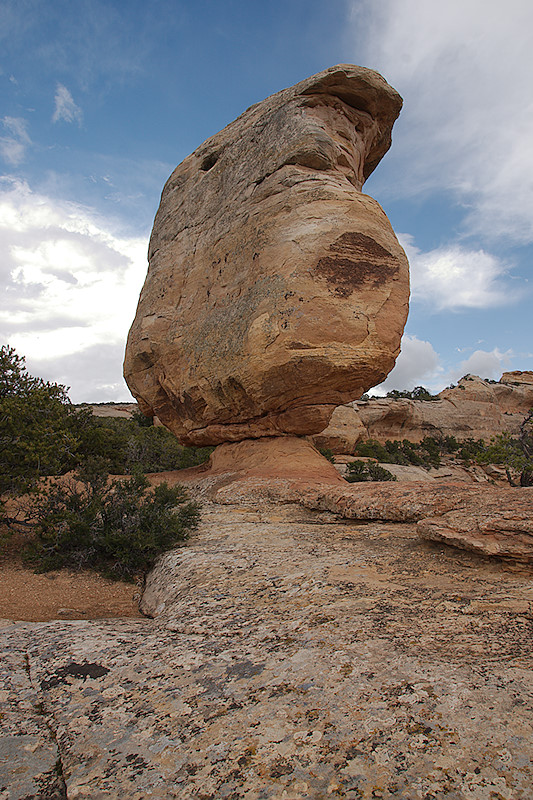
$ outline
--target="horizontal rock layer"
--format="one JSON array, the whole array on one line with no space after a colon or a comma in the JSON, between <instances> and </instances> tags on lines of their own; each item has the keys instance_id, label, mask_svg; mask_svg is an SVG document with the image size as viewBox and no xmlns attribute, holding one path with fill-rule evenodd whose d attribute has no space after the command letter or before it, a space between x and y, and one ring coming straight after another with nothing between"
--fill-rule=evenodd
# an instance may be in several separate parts
<instances>
[{"instance_id":1,"label":"horizontal rock layer","mask_svg":"<svg viewBox=\"0 0 533 800\"><path fill-rule=\"evenodd\" d=\"M305 449L305 442L288 439L287 459L276 460L279 439L222 446L215 451L211 464L188 470L153 475L154 481L187 482L205 496L221 504L243 504L254 507L258 504L297 504L309 510L334 514L337 518L362 522L377 521L401 523L418 523L419 536L483 554L507 558L533 565L533 487L495 487L489 484L469 484L444 479L424 481L347 483L313 448Z\"/></svg>"},{"instance_id":2,"label":"horizontal rock layer","mask_svg":"<svg viewBox=\"0 0 533 800\"><path fill-rule=\"evenodd\" d=\"M488 442L492 436L503 433L518 434L520 426L533 403L533 372L504 373L499 382L489 382L471 374L461 379L456 387L443 390L435 400L427 401L406 399L374 398L369 401L340 406L334 411L328 427L312 439L316 446L330 448L336 453L353 453L357 441L371 438L380 441L402 439L419 442L426 436L453 436L459 440L469 438L483 438Z\"/></svg>"}]
</instances>

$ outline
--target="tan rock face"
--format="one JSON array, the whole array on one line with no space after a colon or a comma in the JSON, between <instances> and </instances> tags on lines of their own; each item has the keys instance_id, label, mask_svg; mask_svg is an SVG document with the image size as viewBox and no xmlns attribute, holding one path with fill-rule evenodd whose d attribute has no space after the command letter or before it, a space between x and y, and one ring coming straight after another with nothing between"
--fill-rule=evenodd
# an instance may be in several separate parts
<instances>
[{"instance_id":1,"label":"tan rock face","mask_svg":"<svg viewBox=\"0 0 533 800\"><path fill-rule=\"evenodd\" d=\"M372 438L382 442L388 439L407 439L417 443L427 436L453 436L460 440L468 438L483 439L488 442L492 436L505 433L517 436L524 418L533 404L533 374L529 372L504 373L499 382L490 382L469 374L461 379L456 387L444 390L438 395L439 399L430 401L385 398L356 403L348 408L336 409L327 428L311 439L318 447L329 447L336 453L353 453L357 441Z\"/></svg>"},{"instance_id":2,"label":"tan rock face","mask_svg":"<svg viewBox=\"0 0 533 800\"><path fill-rule=\"evenodd\" d=\"M145 413L157 415L185 444L203 445L271 435L316 433L325 428L334 408L382 381L394 364L407 314L408 292L408 263L383 210L360 189L390 145L391 129L401 107L401 98L377 72L343 64L324 71L257 104L201 146L178 166L164 188L150 243L148 274L128 341L124 370L127 382Z\"/></svg>"},{"instance_id":3,"label":"tan rock face","mask_svg":"<svg viewBox=\"0 0 533 800\"><path fill-rule=\"evenodd\" d=\"M517 370L503 373L502 377L500 382L510 384L523 384L533 386L533 371L523 371Z\"/></svg>"},{"instance_id":4,"label":"tan rock face","mask_svg":"<svg viewBox=\"0 0 533 800\"><path fill-rule=\"evenodd\" d=\"M265 479L280 478L312 480L320 484L333 484L344 485L344 481L334 466L328 461L307 441L297 437L287 436L285 437L267 437L259 439L223 444L216 448L212 455L206 470L211 477L225 475L233 480L238 480L251 477Z\"/></svg>"},{"instance_id":5,"label":"tan rock face","mask_svg":"<svg viewBox=\"0 0 533 800\"><path fill-rule=\"evenodd\" d=\"M500 557L533 564L533 521L531 512L533 507L533 488L521 488L519 489L496 490L489 494L476 498L475 502L467 503L457 510L453 509L439 516L422 520L418 523L418 532L421 537L485 555Z\"/></svg>"},{"instance_id":6,"label":"tan rock face","mask_svg":"<svg viewBox=\"0 0 533 800\"><path fill-rule=\"evenodd\" d=\"M316 434L311 438L316 447L330 449L335 453L339 453L348 454L353 452L358 441L363 438L366 438L366 430L356 409L349 405L338 406L334 411L327 427L322 433Z\"/></svg>"},{"instance_id":7,"label":"tan rock face","mask_svg":"<svg viewBox=\"0 0 533 800\"><path fill-rule=\"evenodd\" d=\"M259 447L255 454L245 444L242 474L227 474L236 464L230 449L242 445L227 445L217 449L216 453L228 447L228 454L221 457L219 464L224 469L212 469L204 477L198 469L165 474L164 480L170 483L183 480L217 503L265 508L272 503L276 505L296 504L310 510L333 515L338 518L363 522L378 521L400 523L417 523L417 533L419 537L480 554L533 565L533 487L515 488L497 488L487 484L469 485L462 482L429 480L398 482L374 482L350 484L322 471L320 465L299 448L288 450L288 468L286 472L265 468L254 458L267 442L255 442ZM276 451L276 443L272 444L272 457Z\"/></svg>"}]
</instances>

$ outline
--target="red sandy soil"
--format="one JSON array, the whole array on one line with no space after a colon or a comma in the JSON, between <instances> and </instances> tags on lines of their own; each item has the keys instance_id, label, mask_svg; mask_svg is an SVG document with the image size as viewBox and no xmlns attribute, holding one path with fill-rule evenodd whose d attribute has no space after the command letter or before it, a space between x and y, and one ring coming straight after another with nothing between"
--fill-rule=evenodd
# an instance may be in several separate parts
<instances>
[{"instance_id":1,"label":"red sandy soil","mask_svg":"<svg viewBox=\"0 0 533 800\"><path fill-rule=\"evenodd\" d=\"M141 617L138 607L139 587L132 583L116 582L101 577L90 571L76 572L65 570L36 574L25 566L19 554L28 534L14 533L4 538L5 531L0 531L0 619L27 621L48 621L56 619L92 619L122 617Z\"/></svg>"}]
</instances>

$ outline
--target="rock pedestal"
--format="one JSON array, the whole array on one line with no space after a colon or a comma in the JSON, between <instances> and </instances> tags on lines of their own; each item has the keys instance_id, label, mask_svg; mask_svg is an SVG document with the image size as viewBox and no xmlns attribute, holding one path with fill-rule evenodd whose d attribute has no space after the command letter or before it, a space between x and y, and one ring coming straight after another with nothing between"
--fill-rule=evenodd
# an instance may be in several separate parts
<instances>
[{"instance_id":1,"label":"rock pedestal","mask_svg":"<svg viewBox=\"0 0 533 800\"><path fill-rule=\"evenodd\" d=\"M150 243L148 273L128 340L125 363L125 379L144 413L156 415L186 445L205 445L261 437L314 434L325 428L335 407L356 397L385 378L395 362L406 317L408 298L408 261L378 203L361 192L362 185L391 144L391 128L401 108L401 98L376 71L342 64L322 72L251 107L229 126L208 140L178 166L164 188Z\"/></svg>"}]
</instances>

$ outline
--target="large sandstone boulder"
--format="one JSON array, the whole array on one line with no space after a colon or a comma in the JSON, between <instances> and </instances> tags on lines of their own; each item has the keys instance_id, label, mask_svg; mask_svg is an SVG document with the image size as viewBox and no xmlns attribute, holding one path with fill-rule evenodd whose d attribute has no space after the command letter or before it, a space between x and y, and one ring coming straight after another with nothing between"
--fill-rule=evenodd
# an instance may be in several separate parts
<instances>
[{"instance_id":1,"label":"large sandstone boulder","mask_svg":"<svg viewBox=\"0 0 533 800\"><path fill-rule=\"evenodd\" d=\"M408 263L379 203L361 192L362 185L391 145L391 128L401 108L401 98L376 71L344 64L322 72L251 107L229 126L208 140L178 166L164 188L150 243L148 273L128 340L124 370L127 383L144 413L156 415L185 444L202 445L275 435L316 433L325 428L335 407L356 397L385 378L395 362L406 317L408 300Z\"/></svg>"}]
</instances>

